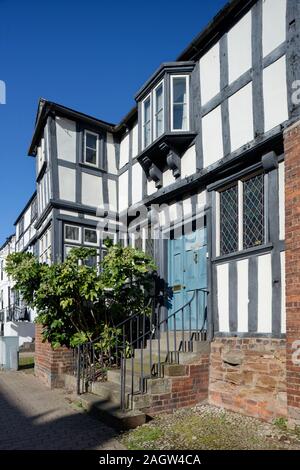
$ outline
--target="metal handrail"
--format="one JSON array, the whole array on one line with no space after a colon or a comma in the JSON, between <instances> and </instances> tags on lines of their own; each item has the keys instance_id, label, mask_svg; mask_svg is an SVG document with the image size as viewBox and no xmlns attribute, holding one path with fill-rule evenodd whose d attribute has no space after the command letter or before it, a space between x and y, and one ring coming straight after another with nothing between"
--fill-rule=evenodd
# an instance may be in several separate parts
<instances>
[{"instance_id":1,"label":"metal handrail","mask_svg":"<svg viewBox=\"0 0 300 470\"><path fill-rule=\"evenodd\" d=\"M115 367L120 369L120 395L121 409L126 410L130 404L126 395L133 400L133 396L138 393L146 393L146 379L152 376L163 377L163 363L179 362L179 352L193 351L193 341L206 340L207 303L206 299L209 292L206 288L194 289L191 297L179 308L162 319L160 318L161 304L152 309L150 316L143 314L136 314L120 322L116 327L120 332L115 335L116 344L113 350L103 351L97 342L101 337L78 347L76 353L77 392L81 393L87 391L90 383L98 379L108 367ZM199 328L200 305L199 301L200 293L203 294L203 321ZM196 328L192 327L192 302L196 301ZM164 348L161 344L161 335L162 325L165 325L164 331L166 335ZM149 341L147 361L144 360L146 341ZM154 338L156 342L156 361L153 360ZM127 360L131 365L131 372L127 375ZM155 299L151 297L145 308ZM162 362L162 348L165 355ZM135 371L136 367L139 367L138 375ZM173 330L169 328L172 321ZM177 334L181 335L180 341Z\"/></svg>"}]
</instances>

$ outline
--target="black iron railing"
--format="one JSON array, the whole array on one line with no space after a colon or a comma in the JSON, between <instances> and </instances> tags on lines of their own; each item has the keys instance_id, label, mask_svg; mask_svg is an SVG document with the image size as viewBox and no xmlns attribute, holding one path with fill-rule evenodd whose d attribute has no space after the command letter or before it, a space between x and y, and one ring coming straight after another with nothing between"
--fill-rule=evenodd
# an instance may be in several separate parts
<instances>
[{"instance_id":1,"label":"black iron railing","mask_svg":"<svg viewBox=\"0 0 300 470\"><path fill-rule=\"evenodd\" d=\"M30 321L30 315L29 311L26 307L22 307L12 304L14 305L9 306L4 309L4 316L6 319L6 321Z\"/></svg>"},{"instance_id":2,"label":"black iron railing","mask_svg":"<svg viewBox=\"0 0 300 470\"><path fill-rule=\"evenodd\" d=\"M193 345L198 341L206 341L207 299L208 290L201 288L192 291L190 298L185 304L162 319L161 314L161 304L155 305L154 301L149 316L144 311L143 315L137 314L126 319L116 327L117 331L113 349L105 350L97 340L80 346L76 349L74 357L75 363L75 372L77 376L77 390L78 394L87 392L92 382L106 379L107 370L114 369L119 370L120 378L120 404L122 411L132 407L133 395L147 393L147 378L163 376L164 363L179 363L179 352L193 352Z\"/></svg>"}]
</instances>

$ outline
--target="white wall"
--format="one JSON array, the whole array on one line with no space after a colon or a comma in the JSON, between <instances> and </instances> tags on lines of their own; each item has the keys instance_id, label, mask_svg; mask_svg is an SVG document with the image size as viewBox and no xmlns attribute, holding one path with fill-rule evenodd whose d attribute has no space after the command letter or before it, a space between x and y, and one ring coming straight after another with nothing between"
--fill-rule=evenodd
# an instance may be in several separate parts
<instances>
[{"instance_id":1,"label":"white wall","mask_svg":"<svg viewBox=\"0 0 300 470\"><path fill-rule=\"evenodd\" d=\"M257 329L258 333L272 333L272 277L271 258L271 254L266 254L258 257L258 300L257 323Z\"/></svg>"},{"instance_id":2,"label":"white wall","mask_svg":"<svg viewBox=\"0 0 300 470\"><path fill-rule=\"evenodd\" d=\"M254 136L253 125L252 93L252 83L250 83L229 98L229 110L230 128L231 152L239 148L243 145L253 140Z\"/></svg>"},{"instance_id":3,"label":"white wall","mask_svg":"<svg viewBox=\"0 0 300 470\"><path fill-rule=\"evenodd\" d=\"M115 180L109 179L108 179L108 194L109 206L110 210L114 211L115 213L117 210L117 183Z\"/></svg>"},{"instance_id":4,"label":"white wall","mask_svg":"<svg viewBox=\"0 0 300 470\"><path fill-rule=\"evenodd\" d=\"M187 177L195 173L196 173L196 154L195 145L191 146L191 148L190 146L182 156L181 161L181 176L182 178Z\"/></svg>"},{"instance_id":5,"label":"white wall","mask_svg":"<svg viewBox=\"0 0 300 470\"><path fill-rule=\"evenodd\" d=\"M205 116L202 120L202 128L203 150L203 164L204 168L214 163L223 157L223 143L222 130L221 107L219 106Z\"/></svg>"},{"instance_id":6,"label":"white wall","mask_svg":"<svg viewBox=\"0 0 300 470\"><path fill-rule=\"evenodd\" d=\"M128 131L122 139L120 145L120 156L119 167L120 169L129 162L129 133Z\"/></svg>"},{"instance_id":7,"label":"white wall","mask_svg":"<svg viewBox=\"0 0 300 470\"><path fill-rule=\"evenodd\" d=\"M282 43L286 40L286 0L263 0L262 5L263 3L263 55L266 56Z\"/></svg>"},{"instance_id":8,"label":"white wall","mask_svg":"<svg viewBox=\"0 0 300 470\"><path fill-rule=\"evenodd\" d=\"M59 186L59 197L60 199L69 201L73 202L77 199L75 199L76 177L76 171L73 169L67 168L60 166L58 166Z\"/></svg>"},{"instance_id":9,"label":"white wall","mask_svg":"<svg viewBox=\"0 0 300 470\"><path fill-rule=\"evenodd\" d=\"M116 151L113 136L111 133L107 133L107 169L108 173L117 174L117 166Z\"/></svg>"},{"instance_id":10,"label":"white wall","mask_svg":"<svg viewBox=\"0 0 300 470\"><path fill-rule=\"evenodd\" d=\"M286 78L286 61L285 57L283 57L263 70L263 76L264 109L265 127L265 131L268 131L288 119L287 89Z\"/></svg>"},{"instance_id":11,"label":"white wall","mask_svg":"<svg viewBox=\"0 0 300 470\"><path fill-rule=\"evenodd\" d=\"M211 99L220 92L220 52L219 43L218 43L210 49L200 60L200 72L201 94L201 104L203 105Z\"/></svg>"},{"instance_id":12,"label":"white wall","mask_svg":"<svg viewBox=\"0 0 300 470\"><path fill-rule=\"evenodd\" d=\"M60 117L56 117L56 122L57 144L57 154L58 158L64 160L75 163L76 161L76 123L68 119Z\"/></svg>"},{"instance_id":13,"label":"white wall","mask_svg":"<svg viewBox=\"0 0 300 470\"><path fill-rule=\"evenodd\" d=\"M124 173L120 175L119 180L119 212L121 212L128 209L128 171L125 171Z\"/></svg>"},{"instance_id":14,"label":"white wall","mask_svg":"<svg viewBox=\"0 0 300 470\"><path fill-rule=\"evenodd\" d=\"M237 314L238 315L237 322L237 331L242 332L248 332L248 306L249 302L248 287L248 259L244 259L237 262L237 293L238 297Z\"/></svg>"},{"instance_id":15,"label":"white wall","mask_svg":"<svg viewBox=\"0 0 300 470\"><path fill-rule=\"evenodd\" d=\"M138 154L138 124L136 124L132 129L132 158L135 158Z\"/></svg>"},{"instance_id":16,"label":"white wall","mask_svg":"<svg viewBox=\"0 0 300 470\"><path fill-rule=\"evenodd\" d=\"M219 319L219 332L229 332L229 267L228 263L224 263L226 264L221 264L217 266L217 296Z\"/></svg>"},{"instance_id":17,"label":"white wall","mask_svg":"<svg viewBox=\"0 0 300 470\"><path fill-rule=\"evenodd\" d=\"M101 177L83 172L82 175L82 204L94 207L103 207L103 181Z\"/></svg>"},{"instance_id":18,"label":"white wall","mask_svg":"<svg viewBox=\"0 0 300 470\"><path fill-rule=\"evenodd\" d=\"M143 174L143 170L140 164L139 163L135 163L132 167L132 204L136 204L138 202L142 200L143 194L142 180Z\"/></svg>"},{"instance_id":19,"label":"white wall","mask_svg":"<svg viewBox=\"0 0 300 470\"><path fill-rule=\"evenodd\" d=\"M252 50L251 29L252 31L251 10L228 32L228 49L229 71L229 83L231 83L252 67Z\"/></svg>"}]
</instances>

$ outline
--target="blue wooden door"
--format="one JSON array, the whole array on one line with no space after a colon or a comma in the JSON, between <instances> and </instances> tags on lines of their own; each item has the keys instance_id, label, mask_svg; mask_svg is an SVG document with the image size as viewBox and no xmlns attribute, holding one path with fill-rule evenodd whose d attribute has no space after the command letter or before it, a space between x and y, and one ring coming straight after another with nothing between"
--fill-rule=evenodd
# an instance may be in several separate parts
<instances>
[{"instance_id":1,"label":"blue wooden door","mask_svg":"<svg viewBox=\"0 0 300 470\"><path fill-rule=\"evenodd\" d=\"M201 288L207 288L207 283L206 254L207 250L206 245L206 228L204 227L181 237L180 238L169 240L168 257L168 283L172 290L172 295L170 303L170 313L175 312L188 302L195 292L194 298L191 304L191 312L187 306L183 316L181 312L175 315L176 323L176 330L187 329L191 326L192 331L202 327L205 313L205 293L198 290ZM175 328L174 321L171 321L170 327Z\"/></svg>"}]
</instances>

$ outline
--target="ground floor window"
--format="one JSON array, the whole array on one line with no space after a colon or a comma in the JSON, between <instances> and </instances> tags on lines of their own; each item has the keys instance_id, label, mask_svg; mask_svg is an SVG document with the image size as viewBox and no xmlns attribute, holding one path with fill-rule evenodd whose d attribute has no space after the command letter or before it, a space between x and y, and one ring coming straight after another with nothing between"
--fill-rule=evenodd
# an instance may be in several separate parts
<instances>
[{"instance_id":1,"label":"ground floor window","mask_svg":"<svg viewBox=\"0 0 300 470\"><path fill-rule=\"evenodd\" d=\"M253 176L238 181L218 192L219 206L219 223L220 255L224 255L241 250L250 248L261 245L266 242L265 219L265 196L264 175L260 173Z\"/></svg>"}]
</instances>

